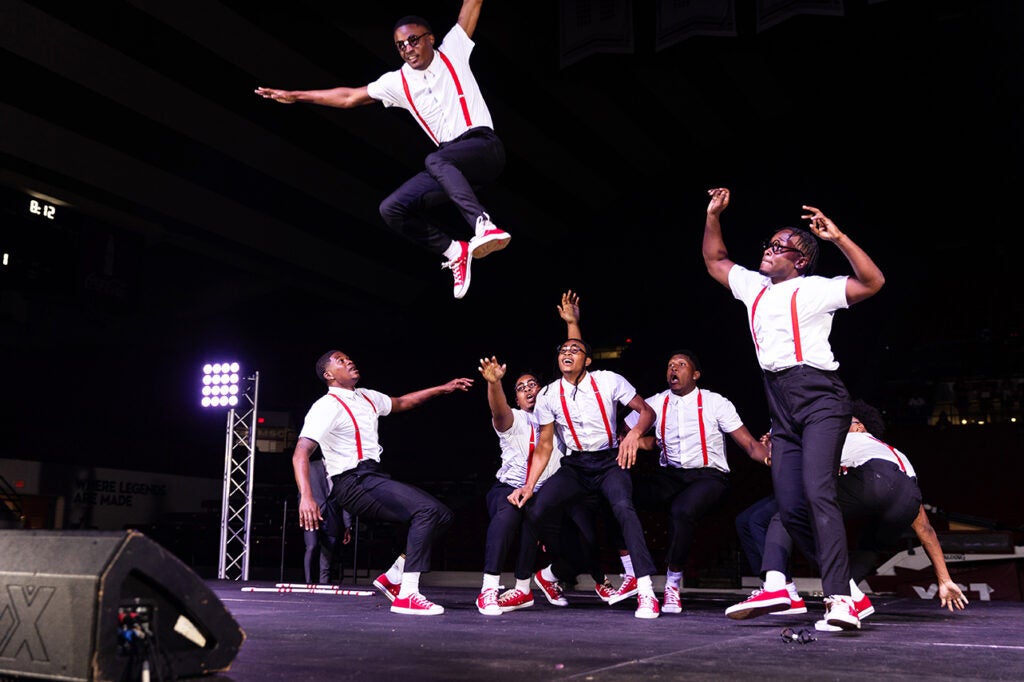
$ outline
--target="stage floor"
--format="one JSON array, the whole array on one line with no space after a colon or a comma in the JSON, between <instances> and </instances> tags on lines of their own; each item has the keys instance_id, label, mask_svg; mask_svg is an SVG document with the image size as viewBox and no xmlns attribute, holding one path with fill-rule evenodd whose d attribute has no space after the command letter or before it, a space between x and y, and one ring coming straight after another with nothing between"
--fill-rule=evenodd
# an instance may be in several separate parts
<instances>
[{"instance_id":1,"label":"stage floor","mask_svg":"<svg viewBox=\"0 0 1024 682\"><path fill-rule=\"evenodd\" d=\"M447 609L443 615L428 617L391 614L384 595L356 596L242 591L244 587L270 588L274 583L213 581L207 582L247 635L229 670L202 678L227 681L426 680L536 681L541 680L794 680L1024 680L1024 601L972 601L965 611L953 613L940 608L937 601L873 595L876 613L864 621L861 631L845 633L815 632L814 621L824 613L820 598L807 597L808 614L733 621L724 616L724 609L748 595L741 591L683 591L684 613L647 621L634 618L635 599L608 607L591 591L568 592L569 607L553 607L534 589L535 607L497 616L482 616L475 607L476 587L423 585L424 595ZM815 638L805 642L786 640L781 634L786 629ZM374 590L362 583L340 587L357 590Z\"/></svg>"}]
</instances>

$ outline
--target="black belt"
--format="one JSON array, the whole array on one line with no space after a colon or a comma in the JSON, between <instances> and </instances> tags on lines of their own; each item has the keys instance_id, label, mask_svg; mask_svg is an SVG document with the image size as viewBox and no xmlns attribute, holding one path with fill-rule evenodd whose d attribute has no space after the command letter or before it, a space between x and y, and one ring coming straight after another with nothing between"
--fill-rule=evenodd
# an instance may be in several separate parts
<instances>
[{"instance_id":1,"label":"black belt","mask_svg":"<svg viewBox=\"0 0 1024 682\"><path fill-rule=\"evenodd\" d=\"M567 455L572 456L580 455L599 456L607 454L612 454L617 456L617 449L610 448L594 451L585 451L567 450Z\"/></svg>"}]
</instances>

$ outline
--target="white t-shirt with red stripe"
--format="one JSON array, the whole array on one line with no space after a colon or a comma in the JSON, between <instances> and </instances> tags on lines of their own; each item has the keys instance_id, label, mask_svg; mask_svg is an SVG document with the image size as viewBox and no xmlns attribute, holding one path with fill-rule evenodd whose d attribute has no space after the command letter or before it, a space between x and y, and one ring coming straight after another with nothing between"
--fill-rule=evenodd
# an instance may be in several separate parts
<instances>
[{"instance_id":1,"label":"white t-shirt with red stripe","mask_svg":"<svg viewBox=\"0 0 1024 682\"><path fill-rule=\"evenodd\" d=\"M618 437L616 432L617 406L628 404L637 393L632 384L619 374L604 369L586 373L576 386L562 378L548 385L538 394L534 412L540 425L555 423L558 436L564 441L567 450L590 452L618 447Z\"/></svg>"},{"instance_id":2,"label":"white t-shirt with red stripe","mask_svg":"<svg viewBox=\"0 0 1024 682\"><path fill-rule=\"evenodd\" d=\"M333 476L356 467L360 459L371 459L379 461L382 451L378 434L378 418L389 415L392 409L392 400L390 396L370 389L359 388L352 390L330 386L326 394L313 403L306 415L299 436L316 441L322 451L328 476ZM338 400L345 402L343 407Z\"/></svg>"},{"instance_id":3,"label":"white t-shirt with red stripe","mask_svg":"<svg viewBox=\"0 0 1024 682\"><path fill-rule=\"evenodd\" d=\"M533 414L517 408L512 408L513 422L509 429L503 432L495 430L498 436L501 449L502 464L496 474L498 480L515 488L521 488L527 480L528 468L532 462L532 458L539 434L539 427ZM564 446L555 438L551 456L534 489L536 491L558 468L564 452Z\"/></svg>"},{"instance_id":4,"label":"white t-shirt with red stripe","mask_svg":"<svg viewBox=\"0 0 1024 682\"><path fill-rule=\"evenodd\" d=\"M769 278L737 264L730 269L728 277L729 287L734 297L747 305L747 324L752 334L759 364L766 371L779 371L800 364L806 364L819 369L831 371L838 369L839 363L835 360L829 341L834 312L849 307L845 292L848 275L829 278L818 276L800 276L774 285Z\"/></svg>"},{"instance_id":5,"label":"white t-shirt with red stripe","mask_svg":"<svg viewBox=\"0 0 1024 682\"><path fill-rule=\"evenodd\" d=\"M654 429L660 454L659 459L661 466L680 468L697 468L710 467L729 473L724 435L742 427L743 423L733 403L722 395L712 391L696 388L684 396L680 396L667 389L645 400L656 413ZM628 427L633 428L639 420L639 414L633 411L623 419Z\"/></svg>"},{"instance_id":6,"label":"white t-shirt with red stripe","mask_svg":"<svg viewBox=\"0 0 1024 682\"><path fill-rule=\"evenodd\" d=\"M845 440L841 456L840 465L847 468L854 468L862 465L872 459L879 459L895 463L908 477L916 477L916 472L905 454L868 433L864 432L849 432Z\"/></svg>"},{"instance_id":7,"label":"white t-shirt with red stripe","mask_svg":"<svg viewBox=\"0 0 1024 682\"><path fill-rule=\"evenodd\" d=\"M461 103L456 81L444 60L436 53L427 69L417 70L404 63L401 69L386 73L367 86L368 94L388 107L397 106L409 111L431 139L438 143L447 142L466 132L471 126L493 128L492 117L469 65L469 58L475 44L457 23L436 48L448 57L463 92L468 113L469 125ZM406 95L403 79L403 73L412 101Z\"/></svg>"}]
</instances>

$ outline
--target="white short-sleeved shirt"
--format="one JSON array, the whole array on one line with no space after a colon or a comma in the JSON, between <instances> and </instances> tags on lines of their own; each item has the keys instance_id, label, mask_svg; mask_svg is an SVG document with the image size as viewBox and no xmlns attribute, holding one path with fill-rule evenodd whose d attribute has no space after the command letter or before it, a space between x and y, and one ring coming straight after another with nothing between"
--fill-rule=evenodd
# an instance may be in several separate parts
<instances>
[{"instance_id":1,"label":"white short-sleeved shirt","mask_svg":"<svg viewBox=\"0 0 1024 682\"><path fill-rule=\"evenodd\" d=\"M378 418L390 414L392 407L392 400L390 396L370 389L358 388L353 391L331 386L326 394L313 403L306 415L299 436L316 441L322 451L328 476L334 476L356 467L360 459L371 459L379 461L382 451L378 434ZM339 399L347 406L348 410L340 404Z\"/></svg>"},{"instance_id":2,"label":"white short-sleeved shirt","mask_svg":"<svg viewBox=\"0 0 1024 682\"><path fill-rule=\"evenodd\" d=\"M475 127L493 128L492 118L469 64L469 58L475 44L460 26L455 24L436 49L448 57L452 67L451 71L442 57L436 53L427 69L416 70L406 63L400 69L386 73L367 86L368 94L388 107L397 106L409 111L427 134L437 144L449 141ZM455 76L463 92L466 111L460 98ZM404 89L407 82L409 90L408 97ZM469 125L465 119L468 110Z\"/></svg>"},{"instance_id":3,"label":"white short-sleeved shirt","mask_svg":"<svg viewBox=\"0 0 1024 682\"><path fill-rule=\"evenodd\" d=\"M683 396L679 396L667 389L645 400L656 413L654 427L662 466L678 468L696 468L711 467L729 473L724 435L740 428L743 424L732 402L718 393L698 388ZM633 411L623 419L626 425L633 429L639 419L639 413Z\"/></svg>"},{"instance_id":4,"label":"white short-sleeved shirt","mask_svg":"<svg viewBox=\"0 0 1024 682\"><path fill-rule=\"evenodd\" d=\"M515 488L523 487L527 479L528 470L539 435L539 427L533 414L513 407L513 422L510 428L504 432L496 431L501 449L502 464L496 474L498 480ZM558 438L555 438L550 459L535 486L535 491L557 470L564 452L564 447Z\"/></svg>"},{"instance_id":5,"label":"white short-sleeved shirt","mask_svg":"<svg viewBox=\"0 0 1024 682\"><path fill-rule=\"evenodd\" d=\"M817 276L801 276L776 284L767 277L735 264L729 271L728 280L733 296L745 304L759 364L765 371L777 371L801 364L806 364L823 370L834 371L840 366L835 359L829 341L834 312L849 307L845 292L847 276L828 278ZM802 355L802 360L797 357L798 348ZM794 303L796 314L796 324L794 324Z\"/></svg>"},{"instance_id":6,"label":"white short-sleeved shirt","mask_svg":"<svg viewBox=\"0 0 1024 682\"><path fill-rule=\"evenodd\" d=\"M541 426L555 422L556 432L563 440L567 450L588 452L618 447L618 437L616 432L617 406L628 404L637 393L632 384L619 374L605 370L596 370L586 374L576 386L562 378L546 386L538 395L534 410L538 422Z\"/></svg>"},{"instance_id":7,"label":"white short-sleeved shirt","mask_svg":"<svg viewBox=\"0 0 1024 682\"><path fill-rule=\"evenodd\" d=\"M841 456L840 465L847 468L854 468L862 465L872 459L879 459L895 463L908 477L916 477L916 472L905 454L868 433L864 432L849 432L845 440Z\"/></svg>"}]
</instances>

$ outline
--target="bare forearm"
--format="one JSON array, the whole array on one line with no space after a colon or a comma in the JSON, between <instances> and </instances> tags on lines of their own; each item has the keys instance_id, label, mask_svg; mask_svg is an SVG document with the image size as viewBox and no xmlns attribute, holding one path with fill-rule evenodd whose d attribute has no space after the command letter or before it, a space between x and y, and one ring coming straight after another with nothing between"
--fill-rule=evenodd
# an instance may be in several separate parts
<instances>
[{"instance_id":1,"label":"bare forearm","mask_svg":"<svg viewBox=\"0 0 1024 682\"><path fill-rule=\"evenodd\" d=\"M861 284L853 295L848 297L852 303L862 300L878 292L885 283L885 277L881 270L869 255L859 246L845 234L833 241L847 259L853 272L853 277Z\"/></svg>"},{"instance_id":2,"label":"bare forearm","mask_svg":"<svg viewBox=\"0 0 1024 682\"><path fill-rule=\"evenodd\" d=\"M349 108L369 104L375 101L369 94L366 86L360 87L340 87L318 90L288 90L260 87L255 90L256 94L264 98L285 104L302 103L316 104L338 108Z\"/></svg>"},{"instance_id":3,"label":"bare forearm","mask_svg":"<svg viewBox=\"0 0 1024 682\"><path fill-rule=\"evenodd\" d=\"M312 497L312 491L309 476L309 459L310 455L315 448L315 444L311 447L311 442L304 438L300 438L295 448L292 461L293 467L293 474L301 497Z\"/></svg>"},{"instance_id":4,"label":"bare forearm","mask_svg":"<svg viewBox=\"0 0 1024 682\"><path fill-rule=\"evenodd\" d=\"M545 447L543 443L539 443L535 450L530 464L528 476L523 489L533 491L542 473L546 468L549 462L553 447L549 444Z\"/></svg>"},{"instance_id":5,"label":"bare forearm","mask_svg":"<svg viewBox=\"0 0 1024 682\"><path fill-rule=\"evenodd\" d=\"M950 580L950 575L944 558L944 554L936 534L927 517L926 512L922 506L919 510L918 514L913 523L913 528L921 544L934 567L937 580L941 583Z\"/></svg>"},{"instance_id":6,"label":"bare forearm","mask_svg":"<svg viewBox=\"0 0 1024 682\"><path fill-rule=\"evenodd\" d=\"M513 416L511 408L505 396L500 381L495 381L487 383L487 392L488 402L492 416L492 422L495 428L500 432L506 431L512 426Z\"/></svg>"}]
</instances>

